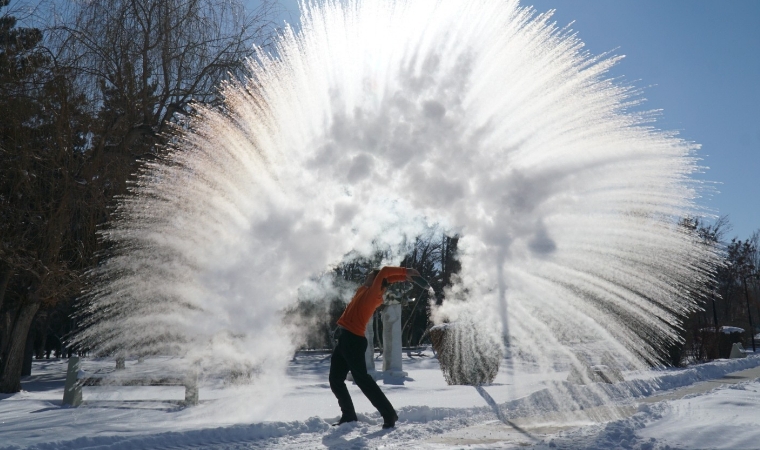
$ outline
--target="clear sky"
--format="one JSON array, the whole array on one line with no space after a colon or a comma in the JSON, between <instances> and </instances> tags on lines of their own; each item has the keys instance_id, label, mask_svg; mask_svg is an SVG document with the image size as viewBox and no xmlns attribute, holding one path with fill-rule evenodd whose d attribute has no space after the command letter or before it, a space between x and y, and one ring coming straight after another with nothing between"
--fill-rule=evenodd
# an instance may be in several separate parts
<instances>
[{"instance_id":1,"label":"clear sky","mask_svg":"<svg viewBox=\"0 0 760 450\"><path fill-rule=\"evenodd\" d=\"M702 145L698 155L709 169L698 178L716 183L717 194L706 193L698 202L718 215L728 215L733 228L728 237L746 238L760 228L760 0L621 0L609 1L587 0L525 0L520 4L533 5L538 12L556 9L554 19L560 27L570 24L592 54L608 52L626 57L610 74L615 77L622 77L622 81L643 89L644 109L663 109L656 126L661 129L678 131L682 138ZM277 20L298 24L297 0L281 0L283 13Z\"/></svg>"}]
</instances>

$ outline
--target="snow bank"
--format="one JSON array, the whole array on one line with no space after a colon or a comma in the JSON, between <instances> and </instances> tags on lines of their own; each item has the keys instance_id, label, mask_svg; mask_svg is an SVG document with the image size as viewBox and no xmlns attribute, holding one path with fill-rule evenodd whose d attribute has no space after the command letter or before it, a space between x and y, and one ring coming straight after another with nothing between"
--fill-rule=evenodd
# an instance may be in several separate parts
<instances>
[{"instance_id":1,"label":"snow bank","mask_svg":"<svg viewBox=\"0 0 760 450\"><path fill-rule=\"evenodd\" d=\"M760 366L760 354L753 354L749 353L747 358L726 360L719 360L709 363L697 365L684 369L668 369L660 371L649 372L646 374L654 374L654 377L648 380L633 380L626 383L637 386L641 390L643 395L647 396L657 391L670 390L689 385L698 382L722 377L729 373L743 370Z\"/></svg>"},{"instance_id":2,"label":"snow bank","mask_svg":"<svg viewBox=\"0 0 760 450\"><path fill-rule=\"evenodd\" d=\"M623 401L633 398L640 398L686 386L702 381L720 378L730 373L760 366L760 355L751 355L744 359L720 360L683 369L669 369L649 371L642 374L648 378L634 379L616 384L596 383L589 385L577 385L567 382L548 382L549 387L521 398L497 405L503 417L510 419L550 413L562 413L609 405L609 399Z\"/></svg>"},{"instance_id":3,"label":"snow bank","mask_svg":"<svg viewBox=\"0 0 760 450\"><path fill-rule=\"evenodd\" d=\"M305 421L283 422L271 422L213 428L180 432L169 432L137 436L124 436L114 435L110 436L82 437L72 440L41 443L28 447L11 446L7 447L0 447L0 450L15 450L23 448L38 450L76 450L106 447L110 449L139 450L161 448L172 448L195 447L202 443L210 443L214 445L229 444L265 439L278 438L306 433L323 432L330 428L330 424L319 418L314 417Z\"/></svg>"},{"instance_id":4,"label":"snow bank","mask_svg":"<svg viewBox=\"0 0 760 450\"><path fill-rule=\"evenodd\" d=\"M722 326L719 328L719 332L726 334L737 333L743 333L746 331L742 328L730 326ZM710 327L706 328L703 328L702 331L713 332L714 332L714 328L708 328Z\"/></svg>"}]
</instances>

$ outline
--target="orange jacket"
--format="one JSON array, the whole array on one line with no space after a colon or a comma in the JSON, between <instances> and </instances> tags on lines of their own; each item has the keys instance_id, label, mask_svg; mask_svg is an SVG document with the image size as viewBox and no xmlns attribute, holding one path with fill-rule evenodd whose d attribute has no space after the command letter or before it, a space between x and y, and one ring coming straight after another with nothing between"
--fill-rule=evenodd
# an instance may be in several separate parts
<instances>
[{"instance_id":1,"label":"orange jacket","mask_svg":"<svg viewBox=\"0 0 760 450\"><path fill-rule=\"evenodd\" d=\"M350 332L359 336L364 336L367 323L368 323L374 312L383 302L382 295L387 284L404 281L406 280L407 272L406 268L400 267L389 267L387 266L382 268L369 288L363 285L359 287L354 296L339 319L337 323Z\"/></svg>"}]
</instances>

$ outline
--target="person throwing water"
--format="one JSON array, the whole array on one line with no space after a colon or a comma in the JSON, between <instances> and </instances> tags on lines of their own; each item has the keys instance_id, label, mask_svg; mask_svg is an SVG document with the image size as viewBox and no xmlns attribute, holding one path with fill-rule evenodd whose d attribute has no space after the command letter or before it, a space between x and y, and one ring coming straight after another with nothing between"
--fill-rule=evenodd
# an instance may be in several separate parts
<instances>
[{"instance_id":1,"label":"person throwing water","mask_svg":"<svg viewBox=\"0 0 760 450\"><path fill-rule=\"evenodd\" d=\"M369 272L363 285L359 287L338 321L337 343L332 355L329 377L329 384L338 401L342 414L339 422L334 425L357 421L356 412L345 382L349 370L356 384L382 416L384 420L382 429L393 428L399 416L372 376L368 374L364 356L368 345L365 335L366 326L376 310L383 302L383 293L390 284L400 282L409 281L417 283L426 282L415 269L387 266L380 269L374 269Z\"/></svg>"}]
</instances>

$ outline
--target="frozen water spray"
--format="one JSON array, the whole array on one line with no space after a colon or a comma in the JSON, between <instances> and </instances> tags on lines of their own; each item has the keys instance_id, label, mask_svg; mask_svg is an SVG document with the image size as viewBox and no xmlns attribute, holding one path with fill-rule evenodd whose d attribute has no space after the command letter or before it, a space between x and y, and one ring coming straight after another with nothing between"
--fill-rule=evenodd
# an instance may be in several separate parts
<instances>
[{"instance_id":1,"label":"frozen water spray","mask_svg":"<svg viewBox=\"0 0 760 450\"><path fill-rule=\"evenodd\" d=\"M223 86L224 108L203 108L164 160L147 164L131 196L121 202L113 225L103 234L114 252L94 273L95 285L88 295L87 324L76 341L97 351L135 355L160 353L231 370L281 370L294 346L278 312L296 299L299 286L340 262L349 251L369 255L374 246L397 249L433 224L459 234L462 270L433 319L465 322L508 346L512 357L550 371L561 356L574 362L588 348L610 350L621 363L634 367L656 359L654 346L674 340L681 315L695 308L698 282L712 267L712 255L676 224L678 218L696 213L697 184L689 176L698 169L692 144L654 128L649 114L633 112L636 91L607 79L605 73L619 58L588 55L578 37L513 0L371 1L304 5L301 31L286 29L273 55L262 53L250 65L250 78Z\"/></svg>"}]
</instances>

